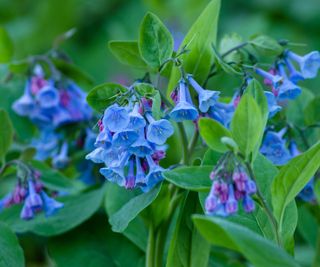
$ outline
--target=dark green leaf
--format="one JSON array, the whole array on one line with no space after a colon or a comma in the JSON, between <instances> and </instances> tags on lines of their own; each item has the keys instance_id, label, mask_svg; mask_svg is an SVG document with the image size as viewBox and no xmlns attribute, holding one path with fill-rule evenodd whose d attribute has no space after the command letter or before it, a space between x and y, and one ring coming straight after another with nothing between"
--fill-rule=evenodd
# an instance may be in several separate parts
<instances>
[{"instance_id":1,"label":"dark green leaf","mask_svg":"<svg viewBox=\"0 0 320 267\"><path fill-rule=\"evenodd\" d=\"M164 62L166 60L171 57L173 50L173 39L169 31L156 15L151 13L147 13L142 22L140 29L139 42L139 46L140 54L147 64L153 68L159 68Z\"/></svg>"},{"instance_id":2,"label":"dark green leaf","mask_svg":"<svg viewBox=\"0 0 320 267\"><path fill-rule=\"evenodd\" d=\"M100 112L102 112L110 105L115 102L116 98L119 93L124 92L128 89L119 84L113 83L105 83L95 87L89 92L87 97L87 101L91 107Z\"/></svg>"},{"instance_id":3,"label":"dark green leaf","mask_svg":"<svg viewBox=\"0 0 320 267\"><path fill-rule=\"evenodd\" d=\"M203 83L210 71L210 68L214 60L212 48L212 44L215 45L216 41L218 23L218 19L220 8L220 0L212 0L195 22L185 37L179 49L179 53L186 47L189 52L181 56L181 61L182 59L184 70L188 73L193 74L195 78L200 84ZM170 78L168 89L168 94L175 87L180 77L180 72L177 68L173 68Z\"/></svg>"},{"instance_id":4,"label":"dark green leaf","mask_svg":"<svg viewBox=\"0 0 320 267\"><path fill-rule=\"evenodd\" d=\"M235 140L239 147L240 151L244 154L247 159L250 159L252 153L256 152L258 147L260 146L260 141L261 141L264 129L263 121L260 109L257 103L254 99L250 94L244 94L241 98L231 122L231 131L233 139ZM251 159L254 160L254 154Z\"/></svg>"},{"instance_id":5,"label":"dark green leaf","mask_svg":"<svg viewBox=\"0 0 320 267\"><path fill-rule=\"evenodd\" d=\"M283 224L283 219L286 208L290 202L292 202L294 199L320 167L320 143L317 143L306 152L296 157L290 161L286 165L282 167L279 173L275 178L272 184L271 190L272 194L272 202L274 213L279 225L279 232L282 232Z\"/></svg>"},{"instance_id":6,"label":"dark green leaf","mask_svg":"<svg viewBox=\"0 0 320 267\"><path fill-rule=\"evenodd\" d=\"M105 192L105 188L103 187L98 189L75 195L71 195L64 197L58 198L58 201L64 203L64 207L58 211L55 215L46 218L43 212L37 214L32 220L28 221L20 219L21 205L15 205L2 211L0 215L0 221L1 221L9 225L12 230L18 233L32 232L42 236L52 236L61 234L77 226L92 216L99 208Z\"/></svg>"},{"instance_id":7,"label":"dark green leaf","mask_svg":"<svg viewBox=\"0 0 320 267\"><path fill-rule=\"evenodd\" d=\"M18 240L16 236L11 230L9 227L2 223L0 223L0 266L3 267L21 267L25 265L23 251L19 244Z\"/></svg>"},{"instance_id":8,"label":"dark green leaf","mask_svg":"<svg viewBox=\"0 0 320 267\"><path fill-rule=\"evenodd\" d=\"M213 150L217 151L222 153L228 151L228 150L227 146L223 143L221 142L221 138L224 137L232 137L231 134L228 129L227 129L217 121L207 118L201 118L199 121L199 131L201 136L209 147Z\"/></svg>"},{"instance_id":9,"label":"dark green leaf","mask_svg":"<svg viewBox=\"0 0 320 267\"><path fill-rule=\"evenodd\" d=\"M194 226L191 220L192 214L201 211L200 205L196 193L189 193L186 198L182 205L178 219L175 228L173 236L171 240L169 249L166 267L204 267L208 266L209 255L210 251L210 246L208 242L202 237L198 231Z\"/></svg>"},{"instance_id":10,"label":"dark green leaf","mask_svg":"<svg viewBox=\"0 0 320 267\"><path fill-rule=\"evenodd\" d=\"M299 265L283 250L272 242L264 238L252 231L235 223L220 218L195 215L193 219L196 226L204 237L212 244L237 251L241 253L256 267L298 267Z\"/></svg>"},{"instance_id":11,"label":"dark green leaf","mask_svg":"<svg viewBox=\"0 0 320 267\"><path fill-rule=\"evenodd\" d=\"M195 166L191 167L183 167L179 168L169 171L164 172L165 179L170 182L180 187L188 190L197 191L209 191L211 186L212 182L209 177L213 167L211 166Z\"/></svg>"},{"instance_id":12,"label":"dark green leaf","mask_svg":"<svg viewBox=\"0 0 320 267\"><path fill-rule=\"evenodd\" d=\"M5 110L1 109L0 110L0 157L0 162L4 162L5 156L11 145L13 140L13 127L10 119L7 112Z\"/></svg>"},{"instance_id":13,"label":"dark green leaf","mask_svg":"<svg viewBox=\"0 0 320 267\"><path fill-rule=\"evenodd\" d=\"M280 55L283 51L283 47L275 40L267 36L263 35L259 35L252 38L251 37L250 43L257 51L259 53L266 56L275 56Z\"/></svg>"},{"instance_id":14,"label":"dark green leaf","mask_svg":"<svg viewBox=\"0 0 320 267\"><path fill-rule=\"evenodd\" d=\"M0 63L5 63L11 60L12 57L14 52L14 49L12 41L10 38L9 34L7 32L4 28L0 27Z\"/></svg>"},{"instance_id":15,"label":"dark green leaf","mask_svg":"<svg viewBox=\"0 0 320 267\"><path fill-rule=\"evenodd\" d=\"M131 66L131 67L147 69L147 66L146 64L141 57L139 50L138 43L137 41L110 41L108 44L109 48L115 57L122 63Z\"/></svg>"},{"instance_id":16,"label":"dark green leaf","mask_svg":"<svg viewBox=\"0 0 320 267\"><path fill-rule=\"evenodd\" d=\"M143 193L131 199L109 218L109 222L112 226L112 230L116 232L122 232L126 229L128 225L133 219L137 217L137 215L147 207L155 200L157 196L160 191L161 185L157 186L147 193Z\"/></svg>"}]
</instances>

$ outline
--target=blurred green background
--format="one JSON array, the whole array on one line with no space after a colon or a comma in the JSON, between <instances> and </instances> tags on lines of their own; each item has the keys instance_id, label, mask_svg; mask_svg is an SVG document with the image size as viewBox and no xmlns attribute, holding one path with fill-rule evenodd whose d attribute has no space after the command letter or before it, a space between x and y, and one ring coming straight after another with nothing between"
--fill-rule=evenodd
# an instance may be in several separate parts
<instances>
[{"instance_id":1,"label":"blurred green background","mask_svg":"<svg viewBox=\"0 0 320 267\"><path fill-rule=\"evenodd\" d=\"M178 44L192 23L207 4L208 0L93 0L89 1L79 0L44 0L40 1L28 0L0 0L0 24L6 27L14 41L15 47L15 59L20 59L32 54L44 53L49 50L54 39L58 35L74 27L78 30L75 36L63 45L63 49L71 56L76 64L93 76L96 83L113 80L130 82L134 75L143 75L132 71L125 66L122 66L110 53L107 48L107 41L114 39L137 39L139 24L146 11L150 10L157 14L166 24L174 34ZM246 38L255 33L264 33L279 39L288 39L293 42L306 43L308 47L297 47L296 51L303 53L320 48L320 5L319 0L237 0L229 1L223 0L222 4L219 27L219 36L229 33L236 32ZM320 85L319 79L308 83L308 87L313 87L313 91L320 91L315 89Z\"/></svg>"}]
</instances>

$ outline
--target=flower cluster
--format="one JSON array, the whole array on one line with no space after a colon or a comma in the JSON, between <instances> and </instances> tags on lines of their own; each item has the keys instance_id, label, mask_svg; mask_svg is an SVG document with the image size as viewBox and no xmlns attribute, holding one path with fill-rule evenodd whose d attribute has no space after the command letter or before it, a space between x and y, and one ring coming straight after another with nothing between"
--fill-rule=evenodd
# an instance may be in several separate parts
<instances>
[{"instance_id":1,"label":"flower cluster","mask_svg":"<svg viewBox=\"0 0 320 267\"><path fill-rule=\"evenodd\" d=\"M174 128L168 120L164 119L155 120L151 111L152 105L152 100L142 99L139 101L134 95L129 101L128 105L124 106L120 106L116 104L111 105L105 110L103 118L99 122L100 131L96 139L95 145L96 149L86 156L86 158L96 163L104 163L106 166L100 169L100 173L108 180L126 188L131 189L137 187L141 188L144 193L148 191L163 179L162 173L164 169L159 166L159 161L165 157L166 141L174 132ZM129 90L134 90L134 87L130 87Z\"/></svg>"},{"instance_id":2,"label":"flower cluster","mask_svg":"<svg viewBox=\"0 0 320 267\"><path fill-rule=\"evenodd\" d=\"M280 105L283 101L295 99L297 97L301 94L301 89L297 82L307 79L315 78L320 67L320 54L318 51L314 51L304 56L300 56L291 51L287 50L284 54L282 58L276 62L274 67L267 72L259 68L255 68L256 73L264 78L264 83L271 87L272 92L265 93L268 100L269 110L271 106L271 110L269 116L271 117L277 113L282 107L277 104L280 103Z\"/></svg>"},{"instance_id":3,"label":"flower cluster","mask_svg":"<svg viewBox=\"0 0 320 267\"><path fill-rule=\"evenodd\" d=\"M0 211L15 204L24 204L20 214L21 219L28 220L34 218L35 214L43 210L46 216L50 216L56 213L60 209L65 205L59 202L53 198L49 196L40 180L40 175L38 172L34 172L29 178L24 181L19 179L13 191L8 194L0 200Z\"/></svg>"},{"instance_id":4,"label":"flower cluster","mask_svg":"<svg viewBox=\"0 0 320 267\"><path fill-rule=\"evenodd\" d=\"M245 167L235 156L232 152L227 152L221 159L211 173L210 177L213 182L210 192L205 202L206 213L210 215L227 216L236 213L238 210L238 202L242 202L243 209L247 212L251 212L255 209L255 205L251 195L255 193L257 189L255 183L248 174Z\"/></svg>"},{"instance_id":5,"label":"flower cluster","mask_svg":"<svg viewBox=\"0 0 320 267\"><path fill-rule=\"evenodd\" d=\"M69 144L65 142L65 138L61 133L57 133L58 128L71 123L77 123L90 120L92 117L92 111L86 102L86 95L72 80L59 78L60 79L46 78L43 70L40 65L36 65L33 72L33 76L29 77L25 85L24 94L14 102L12 107L15 112L21 116L26 116L39 128L39 137L32 140L32 145L37 150L36 159L43 160L52 157L53 161L52 163L55 168L65 168L68 162L68 148ZM60 149L57 148L61 145Z\"/></svg>"}]
</instances>

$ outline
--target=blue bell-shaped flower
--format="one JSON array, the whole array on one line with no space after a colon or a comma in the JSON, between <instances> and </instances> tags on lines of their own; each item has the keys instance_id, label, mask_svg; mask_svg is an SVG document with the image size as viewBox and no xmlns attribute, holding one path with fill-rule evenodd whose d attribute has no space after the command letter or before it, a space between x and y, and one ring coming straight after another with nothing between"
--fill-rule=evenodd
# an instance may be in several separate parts
<instances>
[{"instance_id":1,"label":"blue bell-shaped flower","mask_svg":"<svg viewBox=\"0 0 320 267\"><path fill-rule=\"evenodd\" d=\"M187 91L188 89L186 83L182 80L180 80L179 85L179 101L178 103L173 109L170 113L170 117L175 121L177 122L181 122L185 120L192 120L192 121L197 119L199 115L197 110L191 102L190 104L187 100Z\"/></svg>"},{"instance_id":2,"label":"blue bell-shaped flower","mask_svg":"<svg viewBox=\"0 0 320 267\"><path fill-rule=\"evenodd\" d=\"M61 169L66 168L70 160L67 154L68 154L68 144L66 141L62 144L61 148L60 153L53 158L52 163L55 169Z\"/></svg>"},{"instance_id":3,"label":"blue bell-shaped flower","mask_svg":"<svg viewBox=\"0 0 320 267\"><path fill-rule=\"evenodd\" d=\"M132 153L139 157L145 157L146 155L150 155L153 151L153 149L145 138L144 128L141 128L139 132L139 138L132 144L131 144L129 149L131 153Z\"/></svg>"},{"instance_id":4,"label":"blue bell-shaped flower","mask_svg":"<svg viewBox=\"0 0 320 267\"><path fill-rule=\"evenodd\" d=\"M287 56L285 59L284 58L287 67L289 71L289 79L294 83L296 83L300 81L304 80L303 74L296 70L296 69L292 63L288 58Z\"/></svg>"},{"instance_id":5,"label":"blue bell-shaped flower","mask_svg":"<svg viewBox=\"0 0 320 267\"><path fill-rule=\"evenodd\" d=\"M64 204L60 202L59 202L54 199L50 197L43 191L41 191L40 194L42 198L43 202L44 212L45 210L45 215L48 216L54 215L57 211L64 207Z\"/></svg>"},{"instance_id":6,"label":"blue bell-shaped flower","mask_svg":"<svg viewBox=\"0 0 320 267\"><path fill-rule=\"evenodd\" d=\"M129 117L130 119L128 127L132 129L137 129L135 130L145 127L146 123L146 122L144 118L139 112L139 105L137 102L134 106L132 111L130 112Z\"/></svg>"},{"instance_id":7,"label":"blue bell-shaped flower","mask_svg":"<svg viewBox=\"0 0 320 267\"><path fill-rule=\"evenodd\" d=\"M150 124L148 125L147 130L147 140L158 145L160 145L164 144L169 137L174 133L174 129L170 122L168 120L162 119L156 121L149 113L146 113L146 116Z\"/></svg>"},{"instance_id":8,"label":"blue bell-shaped flower","mask_svg":"<svg viewBox=\"0 0 320 267\"><path fill-rule=\"evenodd\" d=\"M48 85L42 88L36 95L36 99L40 106L40 107L45 108L51 108L55 107L59 104L60 100L60 97L59 92L54 86L54 85L53 81L50 81Z\"/></svg>"},{"instance_id":9,"label":"blue bell-shaped flower","mask_svg":"<svg viewBox=\"0 0 320 267\"><path fill-rule=\"evenodd\" d=\"M272 84L275 89L277 89L283 81L283 77L282 77L278 75L273 75L268 72L265 71L259 68L255 68L255 72L259 75L268 80L271 81Z\"/></svg>"},{"instance_id":10,"label":"blue bell-shaped flower","mask_svg":"<svg viewBox=\"0 0 320 267\"><path fill-rule=\"evenodd\" d=\"M276 89L277 95L278 100L294 99L301 94L301 88L288 79L288 78L284 69L284 65L283 64L279 64L278 67L279 72L283 78L283 81L281 85Z\"/></svg>"},{"instance_id":11,"label":"blue bell-shaped flower","mask_svg":"<svg viewBox=\"0 0 320 267\"><path fill-rule=\"evenodd\" d=\"M26 83L24 91L24 94L17 100L13 103L12 107L13 109L18 115L23 116L27 116L31 115L35 108L35 102L31 94L30 89L30 82L29 79Z\"/></svg>"},{"instance_id":12,"label":"blue bell-shaped flower","mask_svg":"<svg viewBox=\"0 0 320 267\"><path fill-rule=\"evenodd\" d=\"M268 117L271 118L282 109L282 107L278 105L275 97L273 93L268 91L265 91L264 93L266 97L267 100L269 113Z\"/></svg>"},{"instance_id":13,"label":"blue bell-shaped flower","mask_svg":"<svg viewBox=\"0 0 320 267\"><path fill-rule=\"evenodd\" d=\"M156 164L150 155L146 156L146 157L149 167L149 172L146 178L147 179L147 183L145 186L141 186L141 188L143 192L147 192L149 191L157 184L164 179L163 178L162 172L165 170L163 168Z\"/></svg>"},{"instance_id":14,"label":"blue bell-shaped flower","mask_svg":"<svg viewBox=\"0 0 320 267\"><path fill-rule=\"evenodd\" d=\"M105 110L104 116L103 119L103 125L108 128L111 132L116 132L120 131L124 129L128 126L130 120L128 111L123 107L121 107L117 104L113 104Z\"/></svg>"}]
</instances>

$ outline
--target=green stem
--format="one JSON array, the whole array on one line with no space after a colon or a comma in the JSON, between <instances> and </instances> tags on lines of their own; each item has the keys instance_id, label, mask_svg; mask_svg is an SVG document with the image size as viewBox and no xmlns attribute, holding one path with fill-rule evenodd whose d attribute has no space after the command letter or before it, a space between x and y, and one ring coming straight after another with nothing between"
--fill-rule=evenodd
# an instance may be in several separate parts
<instances>
[{"instance_id":1,"label":"green stem","mask_svg":"<svg viewBox=\"0 0 320 267\"><path fill-rule=\"evenodd\" d=\"M146 267L154 267L155 245L154 232L154 228L152 224L150 224L149 229L148 239L146 255Z\"/></svg>"},{"instance_id":2,"label":"green stem","mask_svg":"<svg viewBox=\"0 0 320 267\"><path fill-rule=\"evenodd\" d=\"M256 183L257 190L256 195L258 197L259 201L267 216L272 226L275 237L278 245L281 246L281 239L279 235L278 226L278 224L269 205L261 192L257 183L257 181L250 163L249 162L245 162L246 166L250 176Z\"/></svg>"},{"instance_id":3,"label":"green stem","mask_svg":"<svg viewBox=\"0 0 320 267\"><path fill-rule=\"evenodd\" d=\"M188 140L186 132L184 126L182 122L178 122L180 123L177 123L179 132L180 134L182 147L183 149L183 153L181 161L182 164L187 164L188 160Z\"/></svg>"},{"instance_id":4,"label":"green stem","mask_svg":"<svg viewBox=\"0 0 320 267\"><path fill-rule=\"evenodd\" d=\"M221 57L224 57L237 50L242 48L247 45L248 45L248 42L245 42L241 43L238 45L230 49L221 55Z\"/></svg>"},{"instance_id":5,"label":"green stem","mask_svg":"<svg viewBox=\"0 0 320 267\"><path fill-rule=\"evenodd\" d=\"M188 149L188 154L187 154L188 156L186 164L189 164L190 162L191 157L193 153L197 143L199 135L199 131L197 130L196 130L189 144Z\"/></svg>"}]
</instances>

